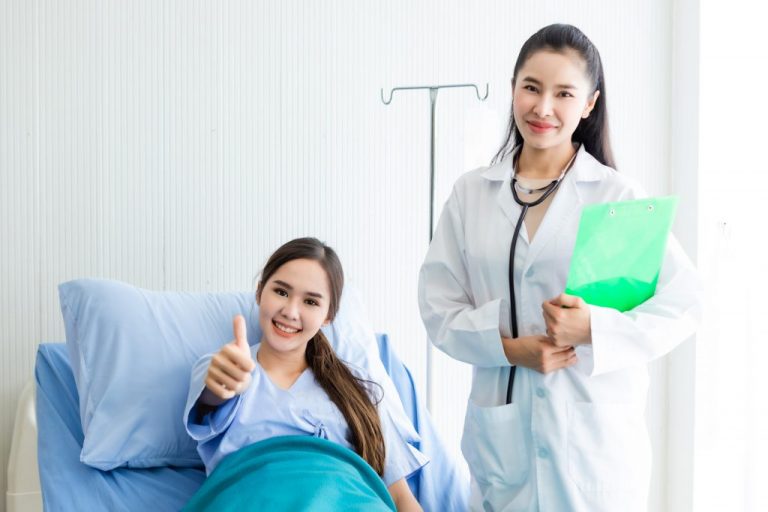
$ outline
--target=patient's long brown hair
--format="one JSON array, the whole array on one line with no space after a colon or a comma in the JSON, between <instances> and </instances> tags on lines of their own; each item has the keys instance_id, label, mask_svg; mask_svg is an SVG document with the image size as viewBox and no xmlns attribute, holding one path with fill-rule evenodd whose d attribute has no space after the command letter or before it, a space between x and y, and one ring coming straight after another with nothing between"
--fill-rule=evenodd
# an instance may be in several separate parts
<instances>
[{"instance_id":1,"label":"patient's long brown hair","mask_svg":"<svg viewBox=\"0 0 768 512\"><path fill-rule=\"evenodd\" d=\"M305 358L317 381L342 413L350 428L350 441L356 452L380 475L384 474L385 446L378 411L372 395L371 386L377 386L372 382L357 378L337 356L323 332L319 331L308 343ZM328 320L333 320L338 311L344 280L342 266L335 251L315 238L299 238L286 243L275 251L267 262L259 278L256 295L259 302L264 285L281 266L293 260L302 259L317 261L326 272L330 286L330 297L328 315Z\"/></svg>"}]
</instances>

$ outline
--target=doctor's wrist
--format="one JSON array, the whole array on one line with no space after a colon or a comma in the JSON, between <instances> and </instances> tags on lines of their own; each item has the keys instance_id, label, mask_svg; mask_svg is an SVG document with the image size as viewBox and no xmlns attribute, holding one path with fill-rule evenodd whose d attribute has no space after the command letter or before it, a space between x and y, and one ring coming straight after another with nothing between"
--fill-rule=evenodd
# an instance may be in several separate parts
<instances>
[{"instance_id":1,"label":"doctor's wrist","mask_svg":"<svg viewBox=\"0 0 768 512\"><path fill-rule=\"evenodd\" d=\"M519 356L520 356L519 351L520 347L517 339L504 337L501 337L502 346L504 351L505 356L508 362L512 365L517 365L520 359Z\"/></svg>"}]
</instances>

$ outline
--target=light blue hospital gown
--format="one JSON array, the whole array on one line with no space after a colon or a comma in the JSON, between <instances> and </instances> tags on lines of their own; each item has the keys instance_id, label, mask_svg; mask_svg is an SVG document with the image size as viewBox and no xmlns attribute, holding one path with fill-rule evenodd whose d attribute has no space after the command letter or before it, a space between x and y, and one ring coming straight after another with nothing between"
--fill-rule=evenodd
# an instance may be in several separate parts
<instances>
[{"instance_id":1,"label":"light blue hospital gown","mask_svg":"<svg viewBox=\"0 0 768 512\"><path fill-rule=\"evenodd\" d=\"M212 354L207 355L198 360L193 369L184 418L188 434L198 443L198 451L205 465L207 474L211 473L225 456L243 447L268 438L290 435L307 435L323 438L353 449L348 441L349 429L345 419L340 411L317 382L311 369L305 370L288 391L276 386L256 360L258 344L250 348L256 366L252 374L252 381L245 393L226 402L197 422L198 416L195 405L205 386L204 381ZM386 452L383 480L387 486L412 474L428 462L428 458L408 443L410 439L406 429L398 426L386 409L385 400L379 403L379 413ZM349 367L359 377L368 379L360 368Z\"/></svg>"}]
</instances>

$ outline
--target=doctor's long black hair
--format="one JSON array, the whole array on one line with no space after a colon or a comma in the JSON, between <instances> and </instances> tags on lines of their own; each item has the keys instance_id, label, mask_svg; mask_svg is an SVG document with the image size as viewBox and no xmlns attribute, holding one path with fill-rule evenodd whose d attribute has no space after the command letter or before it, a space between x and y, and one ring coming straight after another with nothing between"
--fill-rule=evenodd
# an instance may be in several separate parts
<instances>
[{"instance_id":1,"label":"doctor's long black hair","mask_svg":"<svg viewBox=\"0 0 768 512\"><path fill-rule=\"evenodd\" d=\"M600 95L589 117L581 120L572 137L573 142L581 143L590 154L606 166L616 168L609 137L605 82L602 62L598 50L582 31L572 25L562 24L554 24L542 28L530 37L522 46L515 65L512 81L514 85L518 72L529 58L538 51L547 50L562 53L568 50L576 51L585 62L587 75L593 86L592 92L599 90ZM523 139L516 127L513 110L511 110L505 141L492 160L492 165L501 161L517 146L523 143Z\"/></svg>"}]
</instances>

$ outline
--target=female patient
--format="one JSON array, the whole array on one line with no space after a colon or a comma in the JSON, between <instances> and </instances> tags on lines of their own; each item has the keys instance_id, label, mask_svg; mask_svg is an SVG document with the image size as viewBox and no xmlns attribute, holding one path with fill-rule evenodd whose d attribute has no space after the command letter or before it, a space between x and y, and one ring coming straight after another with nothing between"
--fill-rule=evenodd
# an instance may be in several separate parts
<instances>
[{"instance_id":1,"label":"female patient","mask_svg":"<svg viewBox=\"0 0 768 512\"><path fill-rule=\"evenodd\" d=\"M198 450L210 474L224 456L250 444L272 437L288 435L307 435L324 438L354 450L382 477L398 510L422 510L404 479L425 464L426 458L410 446L400 437L388 414L379 415L372 391L373 383L359 370L352 371L336 355L320 328L332 321L338 309L343 285L343 270L334 250L313 238L301 238L286 243L270 257L259 279L256 294L262 338L252 349L248 345L244 318L238 315L234 320L234 339L215 354L203 357L193 368L191 390L203 389L199 396L191 391L186 418L188 433L198 441Z\"/></svg>"}]
</instances>

